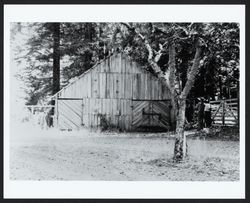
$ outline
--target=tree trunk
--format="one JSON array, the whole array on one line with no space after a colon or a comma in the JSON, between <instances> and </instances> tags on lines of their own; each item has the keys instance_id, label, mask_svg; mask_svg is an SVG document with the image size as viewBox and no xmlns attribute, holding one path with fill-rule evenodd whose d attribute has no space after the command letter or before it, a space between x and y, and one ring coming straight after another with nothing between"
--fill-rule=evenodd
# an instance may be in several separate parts
<instances>
[{"instance_id":1,"label":"tree trunk","mask_svg":"<svg viewBox=\"0 0 250 203\"><path fill-rule=\"evenodd\" d=\"M178 162L186 158L187 154L187 146L186 137L184 133L185 121L186 117L185 116L186 103L186 99L193 85L195 80L195 75L196 77L199 68L199 64L201 56L202 50L201 46L197 46L196 49L195 58L194 56L193 64L188 74L188 77L185 86L178 99L178 103L177 110L178 114L177 115L177 119L176 134L177 134L175 143L174 154L174 160Z\"/></svg>"},{"instance_id":2,"label":"tree trunk","mask_svg":"<svg viewBox=\"0 0 250 203\"><path fill-rule=\"evenodd\" d=\"M53 23L53 80L52 93L53 95L57 93L60 89L60 23ZM55 113L54 110L55 112L54 106L49 112L47 116L47 118L48 126L50 127L54 126L54 122L52 118L52 117ZM55 105L55 100L51 100L51 105Z\"/></svg>"},{"instance_id":3,"label":"tree trunk","mask_svg":"<svg viewBox=\"0 0 250 203\"><path fill-rule=\"evenodd\" d=\"M175 123L176 113L177 113L176 110L175 92L175 80L176 82L175 70L176 66L175 59L176 54L174 41L170 41L169 46L169 54L168 71L169 75L168 76L168 84L170 92L171 107L172 107L171 111L172 113L171 118L172 116L171 123L172 129L176 129L176 121Z\"/></svg>"},{"instance_id":4,"label":"tree trunk","mask_svg":"<svg viewBox=\"0 0 250 203\"><path fill-rule=\"evenodd\" d=\"M53 23L53 88L52 93L53 95L57 93L60 89L60 23Z\"/></svg>"},{"instance_id":5,"label":"tree trunk","mask_svg":"<svg viewBox=\"0 0 250 203\"><path fill-rule=\"evenodd\" d=\"M187 100L183 99L179 101L179 105L176 124L177 124L176 128L176 132L177 136L175 141L174 156L174 160L178 162L179 161L184 160L187 155L187 148L186 135L184 134L185 118L186 101Z\"/></svg>"},{"instance_id":6,"label":"tree trunk","mask_svg":"<svg viewBox=\"0 0 250 203\"><path fill-rule=\"evenodd\" d=\"M93 41L93 37L94 33L92 32L94 32L92 23L86 23L85 26L85 39L87 43L92 43ZM92 57L92 51L91 51L88 49L84 51L83 62L84 60L84 65L86 70L90 69L92 65L91 61Z\"/></svg>"}]
</instances>

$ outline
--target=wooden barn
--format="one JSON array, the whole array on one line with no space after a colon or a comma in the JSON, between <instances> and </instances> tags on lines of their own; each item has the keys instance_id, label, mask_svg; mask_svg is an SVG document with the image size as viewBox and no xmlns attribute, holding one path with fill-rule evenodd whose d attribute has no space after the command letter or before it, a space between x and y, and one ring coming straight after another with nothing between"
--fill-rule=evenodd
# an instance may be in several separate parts
<instances>
[{"instance_id":1,"label":"wooden barn","mask_svg":"<svg viewBox=\"0 0 250 203\"><path fill-rule=\"evenodd\" d=\"M98 63L80 76L73 82L63 88L56 94L52 97L55 101L55 117L58 128L63 129L78 129L82 127L93 128L97 128L107 126L125 131L163 130L166 131L171 128L171 108L168 90L162 82L150 72L145 70L139 65L131 60L126 54L116 53Z\"/></svg>"}]
</instances>

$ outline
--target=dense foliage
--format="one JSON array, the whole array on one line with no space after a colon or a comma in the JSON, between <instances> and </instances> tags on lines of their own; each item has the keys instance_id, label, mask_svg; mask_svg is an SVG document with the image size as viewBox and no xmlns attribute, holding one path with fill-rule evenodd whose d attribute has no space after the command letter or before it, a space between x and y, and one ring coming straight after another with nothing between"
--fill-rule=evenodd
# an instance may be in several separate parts
<instances>
[{"instance_id":1,"label":"dense foliage","mask_svg":"<svg viewBox=\"0 0 250 203\"><path fill-rule=\"evenodd\" d=\"M195 52L195 41L199 36L204 40L205 46L200 64L200 68L196 78L195 83L189 95L190 98L203 96L212 98L213 100L217 96L221 98L225 97L236 96L230 90L237 87L239 76L239 25L235 23L131 23L129 24L136 32L128 28L122 23L60 23L60 88L68 84L71 79L82 74L97 62L116 50L125 52L136 61L149 70L153 72L148 60L148 51L141 37L134 33L138 32L148 41L152 48L154 57L161 50L160 59L157 63L164 72L169 68L169 55L167 42L172 38L175 39L175 44L176 58L175 56L176 69L175 74L178 79L179 85L184 88L186 81L188 70L192 63ZM25 73L20 74L20 78L26 83L27 104L37 104L39 100L44 100L53 93L53 50L54 46L53 41L53 23L15 23L12 27L12 38L23 29L31 29L32 31L26 45L26 50L19 49L17 54L16 61L25 60L26 64Z\"/></svg>"}]
</instances>

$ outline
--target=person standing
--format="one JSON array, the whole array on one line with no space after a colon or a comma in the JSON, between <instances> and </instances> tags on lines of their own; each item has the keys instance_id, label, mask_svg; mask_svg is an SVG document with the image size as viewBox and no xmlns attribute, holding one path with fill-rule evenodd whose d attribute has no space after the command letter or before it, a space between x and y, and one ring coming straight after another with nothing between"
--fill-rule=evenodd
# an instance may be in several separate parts
<instances>
[{"instance_id":1,"label":"person standing","mask_svg":"<svg viewBox=\"0 0 250 203\"><path fill-rule=\"evenodd\" d=\"M206 128L210 128L211 126L212 121L211 118L211 107L209 102L207 101L205 104L204 112L205 126Z\"/></svg>"}]
</instances>

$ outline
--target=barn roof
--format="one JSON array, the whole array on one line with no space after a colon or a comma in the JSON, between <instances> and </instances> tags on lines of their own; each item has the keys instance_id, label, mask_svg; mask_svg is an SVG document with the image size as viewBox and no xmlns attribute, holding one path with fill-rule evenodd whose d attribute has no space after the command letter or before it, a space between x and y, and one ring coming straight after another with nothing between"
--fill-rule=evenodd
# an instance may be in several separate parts
<instances>
[{"instance_id":1,"label":"barn roof","mask_svg":"<svg viewBox=\"0 0 250 203\"><path fill-rule=\"evenodd\" d=\"M112 54L111 54L107 57L104 59L100 60L94 65L89 69L80 75L81 76L75 77L75 79L67 85L65 86L59 91L55 94L49 98L49 101L53 99L64 90L66 89L73 84L79 80L85 75L92 71L93 70L100 64L104 62L110 58L115 55L120 54L126 57L130 60L132 59L129 56L123 52L116 52ZM139 68L144 72L150 73L151 74L155 77L157 78L153 73L147 70L140 65L138 65L137 68Z\"/></svg>"}]
</instances>

